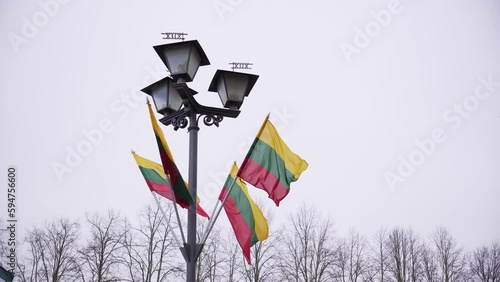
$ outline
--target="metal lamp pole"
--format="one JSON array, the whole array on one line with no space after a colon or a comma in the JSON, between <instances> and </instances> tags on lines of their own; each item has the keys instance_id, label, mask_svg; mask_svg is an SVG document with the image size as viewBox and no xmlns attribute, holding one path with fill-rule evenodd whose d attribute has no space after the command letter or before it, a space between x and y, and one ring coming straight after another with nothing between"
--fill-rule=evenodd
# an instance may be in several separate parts
<instances>
[{"instance_id":1,"label":"metal lamp pole","mask_svg":"<svg viewBox=\"0 0 500 282\"><path fill-rule=\"evenodd\" d=\"M189 131L189 173L188 177L189 191L195 203L190 206L188 210L187 223L187 242L181 250L185 258L187 266L186 269L186 281L191 282L196 282L196 261L203 247L201 244L197 244L196 240L197 220L196 204L197 194L197 173L198 151L198 133L199 129L198 122L202 115L204 124L208 126L214 125L218 126L224 117L236 118L240 112L238 109L230 109L209 107L198 104L194 97L194 91L188 88L185 82L178 82L173 85L183 100L184 108L177 112L166 116L159 121L165 125L173 125L175 130L187 127L189 122L188 133Z\"/></svg>"},{"instance_id":2,"label":"metal lamp pole","mask_svg":"<svg viewBox=\"0 0 500 282\"><path fill-rule=\"evenodd\" d=\"M190 193L195 203L190 206L188 210L187 242L187 253L189 253L187 265L186 281L193 282L196 280L196 263L198 256L201 251L202 246L196 244L197 216L196 210L197 188L197 169L198 147L198 133L199 129L196 115L194 112L190 114L190 125L188 129L189 135L189 169L188 180Z\"/></svg>"},{"instance_id":3,"label":"metal lamp pole","mask_svg":"<svg viewBox=\"0 0 500 282\"><path fill-rule=\"evenodd\" d=\"M241 113L239 109L243 102L245 96L249 94L258 77L257 75L231 71L217 70L208 90L218 93L225 108L218 108L201 105L195 100L194 96L197 92L189 88L186 83L192 81L199 66L210 64L197 40L154 46L155 50L169 70L172 78L167 77L143 89L145 93L152 96L158 112L164 115L159 121L165 125L172 125L175 130L188 127L189 137L189 169L188 182L190 195L195 200L188 209L187 224L187 240L181 250L186 262L186 282L196 282L196 262L203 247L203 241L198 245L196 241L197 217L196 206L197 194L198 133L199 129L198 123L201 117L206 126L218 126L224 117L235 118ZM205 234L205 238L209 235Z\"/></svg>"}]
</instances>

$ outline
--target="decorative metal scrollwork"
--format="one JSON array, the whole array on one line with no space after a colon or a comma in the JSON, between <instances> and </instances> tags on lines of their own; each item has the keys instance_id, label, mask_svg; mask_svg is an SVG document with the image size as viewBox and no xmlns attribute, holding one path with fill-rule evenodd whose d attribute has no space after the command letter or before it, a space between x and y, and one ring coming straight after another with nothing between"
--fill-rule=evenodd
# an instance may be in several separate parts
<instances>
[{"instance_id":1,"label":"decorative metal scrollwork","mask_svg":"<svg viewBox=\"0 0 500 282\"><path fill-rule=\"evenodd\" d=\"M187 116L180 116L182 117L174 118L171 122L172 125L176 131L180 128L184 128L188 125L188 121L186 117Z\"/></svg>"},{"instance_id":2,"label":"decorative metal scrollwork","mask_svg":"<svg viewBox=\"0 0 500 282\"><path fill-rule=\"evenodd\" d=\"M223 120L223 116L221 115L206 114L203 118L203 121L206 126L210 126L214 125L217 127L218 127L220 122Z\"/></svg>"}]
</instances>

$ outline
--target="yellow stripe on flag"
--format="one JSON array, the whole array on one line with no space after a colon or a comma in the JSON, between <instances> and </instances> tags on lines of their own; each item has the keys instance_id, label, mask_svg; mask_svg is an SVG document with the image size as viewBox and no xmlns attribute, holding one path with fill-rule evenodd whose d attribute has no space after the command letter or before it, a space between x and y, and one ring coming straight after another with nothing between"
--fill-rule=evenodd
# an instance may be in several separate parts
<instances>
[{"instance_id":1,"label":"yellow stripe on flag","mask_svg":"<svg viewBox=\"0 0 500 282\"><path fill-rule=\"evenodd\" d=\"M252 199L249 194L246 184L238 177L236 180L236 184L239 185L247 198L252 210L253 215L255 224L254 231L259 241L262 241L268 238L268 223L261 210L258 206ZM235 162L233 165L231 169L230 174L233 179L235 178L238 171L238 168Z\"/></svg>"},{"instance_id":2,"label":"yellow stripe on flag","mask_svg":"<svg viewBox=\"0 0 500 282\"><path fill-rule=\"evenodd\" d=\"M281 138L279 134L274 126L271 122L267 116L257 136L260 140L268 145L275 150L275 151L281 158L284 162L286 168L289 172L293 174L296 179L298 179L300 175L308 166L307 162L291 151Z\"/></svg>"}]
</instances>

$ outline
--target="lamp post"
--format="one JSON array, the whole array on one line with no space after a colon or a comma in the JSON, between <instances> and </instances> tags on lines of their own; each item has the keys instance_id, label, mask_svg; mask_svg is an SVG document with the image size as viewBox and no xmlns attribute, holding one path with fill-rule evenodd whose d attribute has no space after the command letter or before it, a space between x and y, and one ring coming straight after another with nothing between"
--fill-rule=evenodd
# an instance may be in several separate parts
<instances>
[{"instance_id":1,"label":"lamp post","mask_svg":"<svg viewBox=\"0 0 500 282\"><path fill-rule=\"evenodd\" d=\"M241 106L245 97L248 96L258 77L257 75L221 70L217 70L208 90L214 92L218 92L224 108L209 107L199 104L193 96L198 93L188 87L187 83L193 80L199 67L211 64L197 40L193 40L155 46L153 47L170 72L170 77L166 77L141 90L152 97L157 111L164 116L159 121L165 125L172 125L175 130L188 127L189 137L189 172L188 177L189 191L195 203L197 198L197 173L199 120L203 116L203 123L208 126L214 125L218 127L224 117L235 118L239 115ZM196 281L196 262L202 249L203 245L196 242L196 204L194 203L188 208L187 223L187 240L181 250L186 262L186 281L191 282Z\"/></svg>"}]
</instances>

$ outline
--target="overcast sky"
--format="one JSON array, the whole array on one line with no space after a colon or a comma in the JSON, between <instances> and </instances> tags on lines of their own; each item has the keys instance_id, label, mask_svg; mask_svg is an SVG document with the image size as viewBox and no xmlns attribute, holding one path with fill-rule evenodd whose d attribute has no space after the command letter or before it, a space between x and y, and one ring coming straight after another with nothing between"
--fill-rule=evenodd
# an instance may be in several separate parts
<instances>
[{"instance_id":1,"label":"overcast sky","mask_svg":"<svg viewBox=\"0 0 500 282\"><path fill-rule=\"evenodd\" d=\"M115 209L132 218L152 197L129 151L133 148L139 155L160 161L141 88L164 77L168 72L151 46L173 42L162 39L161 32L185 32L187 40L198 39L212 65L200 68L190 87L201 93L195 97L207 105L220 106L218 94L206 91L216 69L230 69L230 61L254 63L250 72L261 76L245 101L238 119L224 119L219 128L202 126L199 135L199 167L198 190L204 209L211 211L233 160L241 163L267 112L290 148L310 164L277 209L263 191L250 187L250 193L276 214L276 224L284 224L289 214L305 202L333 219L339 235L344 236L350 227L356 227L363 235L371 236L381 227L411 227L425 237L439 226L445 226L458 241L468 247L474 247L500 239L500 133L500 2L492 0L446 1L419 0L325 1L249 1L241 0L175 1L97 1L61 0L19 1L0 0L0 69L0 168L5 184L8 167L15 165L18 174L17 215L21 231L45 220L61 216L80 219L87 212ZM188 137L186 131L162 127L179 167L187 179ZM1 185L0 219L6 219L6 184Z\"/></svg>"}]
</instances>

